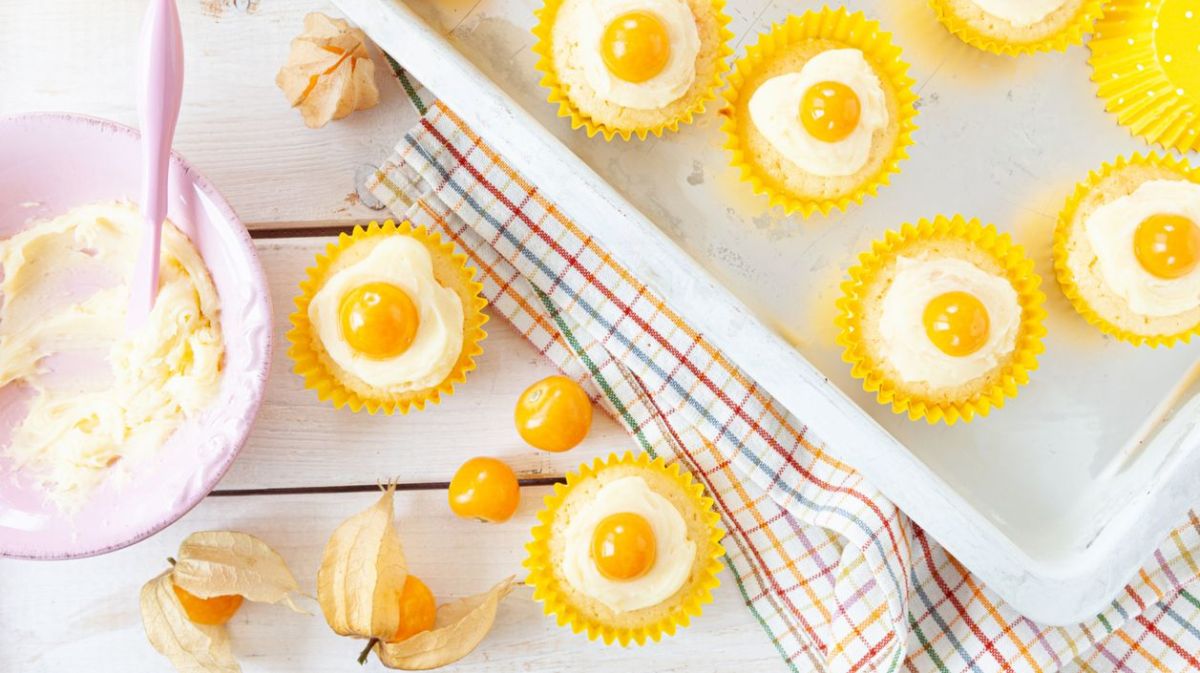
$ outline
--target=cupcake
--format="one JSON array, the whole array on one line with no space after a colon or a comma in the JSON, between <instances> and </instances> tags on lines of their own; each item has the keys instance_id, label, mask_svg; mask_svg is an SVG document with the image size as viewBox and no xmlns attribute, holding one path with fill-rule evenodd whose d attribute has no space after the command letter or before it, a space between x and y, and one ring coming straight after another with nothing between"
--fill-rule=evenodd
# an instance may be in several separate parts
<instances>
[{"instance_id":1,"label":"cupcake","mask_svg":"<svg viewBox=\"0 0 1200 673\"><path fill-rule=\"evenodd\" d=\"M482 352L480 343L485 337L482 286L473 279L475 271L466 265L466 257L436 234L406 222L396 225L390 220L381 225L375 222L338 237L308 270L287 337L296 371L321 399L360 410L406 413L412 406L421 409L428 402L437 402L475 367L474 358Z\"/></svg>"},{"instance_id":2,"label":"cupcake","mask_svg":"<svg viewBox=\"0 0 1200 673\"><path fill-rule=\"evenodd\" d=\"M851 268L838 305L839 344L845 348L843 359L853 365L852 374L884 404L914 420L925 418L929 423L967 421L1003 405L1005 396L1016 396L1018 386L1028 382L1029 372L1036 368L1036 355L1042 351L1044 296L1032 262L1008 235L958 215L951 218L940 216L890 232L859 257L859 265Z\"/></svg>"},{"instance_id":3,"label":"cupcake","mask_svg":"<svg viewBox=\"0 0 1200 673\"><path fill-rule=\"evenodd\" d=\"M688 624L712 598L722 557L720 519L702 488L677 463L667 466L662 459L628 453L618 458L615 454L567 475L566 484L556 485L553 495L547 497L527 549L528 584L534 588L534 598L542 602L546 613L593 640L601 638L606 644L655 641Z\"/></svg>"},{"instance_id":4,"label":"cupcake","mask_svg":"<svg viewBox=\"0 0 1200 673\"><path fill-rule=\"evenodd\" d=\"M1196 0L1112 0L1106 7L1088 44L1091 51L1092 79L1098 86L1098 94L1105 102L1105 108L1116 115L1118 122L1148 142L1179 151L1200 150L1200 3Z\"/></svg>"},{"instance_id":5,"label":"cupcake","mask_svg":"<svg viewBox=\"0 0 1200 673\"><path fill-rule=\"evenodd\" d=\"M863 14L825 8L777 24L736 63L725 97L725 144L742 179L751 183L755 193L768 195L771 205L781 205L787 213L800 212L806 216L818 210L823 213L861 201L866 194L874 194L898 168L899 161L907 157L916 111L907 65L876 22L866 20Z\"/></svg>"},{"instance_id":6,"label":"cupcake","mask_svg":"<svg viewBox=\"0 0 1200 673\"><path fill-rule=\"evenodd\" d=\"M643 140L649 132L659 137L665 129L674 131L704 110L706 102L713 99L722 73L728 69L730 31L726 27L730 19L723 12L724 0L614 0L606 3L593 0L547 0L537 14L535 53L539 56L536 68L544 74L541 84L550 90L549 102L559 104L559 116L570 117L573 128L584 127L590 137L599 132L609 141L615 135L627 140L633 135Z\"/></svg>"},{"instance_id":7,"label":"cupcake","mask_svg":"<svg viewBox=\"0 0 1200 673\"><path fill-rule=\"evenodd\" d=\"M965 42L977 48L994 53L1011 55L1052 50L1063 51L1069 44L1079 44L1102 10L1102 0L929 0L939 20L955 35Z\"/></svg>"},{"instance_id":8,"label":"cupcake","mask_svg":"<svg viewBox=\"0 0 1200 673\"><path fill-rule=\"evenodd\" d=\"M1054 238L1054 264L1059 283L1077 311L1100 330L1135 345L1170 346L1200 330L1200 169L1192 168L1184 161L1161 155L1135 156L1105 165L1076 187L1060 216Z\"/></svg>"}]
</instances>

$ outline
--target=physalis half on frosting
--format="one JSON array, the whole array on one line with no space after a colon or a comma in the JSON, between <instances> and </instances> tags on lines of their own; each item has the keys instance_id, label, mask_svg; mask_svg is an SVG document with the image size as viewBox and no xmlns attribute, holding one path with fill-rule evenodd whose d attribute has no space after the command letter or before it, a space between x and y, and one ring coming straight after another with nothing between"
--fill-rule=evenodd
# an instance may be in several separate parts
<instances>
[{"instance_id":1,"label":"physalis half on frosting","mask_svg":"<svg viewBox=\"0 0 1200 673\"><path fill-rule=\"evenodd\" d=\"M374 65L367 48L367 39L362 30L350 27L347 22L314 12L305 16L304 32L292 41L288 61L277 74L276 84L285 93L292 106L300 108L305 124L311 128L320 128L331 120L344 118L354 111L372 108L378 103L379 95L374 76Z\"/></svg>"},{"instance_id":2,"label":"physalis half on frosting","mask_svg":"<svg viewBox=\"0 0 1200 673\"><path fill-rule=\"evenodd\" d=\"M298 612L304 612L292 602L292 595L298 593L298 584L281 556L261 540L249 534L227 531L196 532L184 540L171 567L144 585L139 598L144 629L152 646L169 659L174 667L180 672L237 673L241 668L233 657L225 624L239 609L244 599L257 602L284 603Z\"/></svg>"}]
</instances>

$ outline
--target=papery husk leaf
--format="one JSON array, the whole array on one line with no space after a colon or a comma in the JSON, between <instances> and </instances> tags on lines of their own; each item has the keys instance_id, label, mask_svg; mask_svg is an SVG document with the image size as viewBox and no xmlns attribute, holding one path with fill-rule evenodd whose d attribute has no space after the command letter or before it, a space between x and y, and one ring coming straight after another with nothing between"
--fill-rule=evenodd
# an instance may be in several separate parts
<instances>
[{"instance_id":1,"label":"papery husk leaf","mask_svg":"<svg viewBox=\"0 0 1200 673\"><path fill-rule=\"evenodd\" d=\"M181 544L174 570L174 581L179 587L200 598L237 594L255 602L278 603L283 602L297 612L305 612L293 603L291 594L299 592L299 585L282 557L262 540L246 533L227 531L207 531L190 534Z\"/></svg>"},{"instance_id":2,"label":"papery husk leaf","mask_svg":"<svg viewBox=\"0 0 1200 673\"><path fill-rule=\"evenodd\" d=\"M172 570L167 570L144 585L139 596L143 625L147 636L154 649L168 658L176 670L182 673L240 673L240 666L233 657L227 633L225 627L196 624L189 620L172 586Z\"/></svg>"},{"instance_id":3,"label":"papery husk leaf","mask_svg":"<svg viewBox=\"0 0 1200 673\"><path fill-rule=\"evenodd\" d=\"M326 546L317 576L317 598L327 622L338 635L387 639L396 632L400 623L399 597L408 574L398 534L393 524L393 504L394 486L389 486L381 498L373 505L342 523L334 532Z\"/></svg>"},{"instance_id":4,"label":"papery husk leaf","mask_svg":"<svg viewBox=\"0 0 1200 673\"><path fill-rule=\"evenodd\" d=\"M378 102L379 94L374 75L374 65L367 47L367 36L359 29L350 27L346 21L331 18L319 13L310 13L305 17L304 32L292 41L287 63L281 68L276 77L276 83L293 107L298 107L307 127L319 128L331 120L343 118L354 111L374 107Z\"/></svg>"},{"instance_id":5,"label":"papery husk leaf","mask_svg":"<svg viewBox=\"0 0 1200 673\"><path fill-rule=\"evenodd\" d=\"M496 585L487 592L468 597L439 606L436 617L435 628L415 635L399 643L379 643L375 650L382 663L389 668L403 670L425 670L437 668L460 660L475 649L492 628L500 601L512 591L515 578L511 576Z\"/></svg>"}]
</instances>

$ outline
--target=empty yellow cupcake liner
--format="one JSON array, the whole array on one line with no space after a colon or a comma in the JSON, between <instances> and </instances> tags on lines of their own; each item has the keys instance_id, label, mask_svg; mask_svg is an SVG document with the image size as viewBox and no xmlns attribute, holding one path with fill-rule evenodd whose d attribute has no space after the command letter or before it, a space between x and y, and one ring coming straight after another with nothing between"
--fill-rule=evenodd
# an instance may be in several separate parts
<instances>
[{"instance_id":1,"label":"empty yellow cupcake liner","mask_svg":"<svg viewBox=\"0 0 1200 673\"><path fill-rule=\"evenodd\" d=\"M1058 51L1065 51L1069 45L1082 43L1084 35L1088 33L1103 11L1104 0L1085 0L1072 20L1059 31L1041 39L1027 42L1013 42L985 35L954 13L949 0L929 0L930 5L941 23L954 35L966 43L981 50L995 54L1012 56L1039 52Z\"/></svg>"},{"instance_id":2,"label":"empty yellow cupcake liner","mask_svg":"<svg viewBox=\"0 0 1200 673\"><path fill-rule=\"evenodd\" d=\"M1136 346L1146 345L1156 348L1160 346L1171 347L1180 341L1187 343L1194 334L1200 334L1200 324L1178 333L1162 335L1149 335L1133 333L1113 324L1098 314L1087 302L1080 292L1071 270L1067 264L1067 245L1072 221L1081 202L1101 181L1127 166L1158 166L1177 171L1194 182L1200 183L1200 167L1193 168L1184 160L1172 156L1152 153L1148 155L1135 154L1128 158L1119 156L1113 163L1105 163L1097 170L1090 171L1086 179L1075 186L1059 216L1053 239L1053 261L1057 280L1064 294L1078 313L1088 322L1104 333Z\"/></svg>"},{"instance_id":3,"label":"empty yellow cupcake liner","mask_svg":"<svg viewBox=\"0 0 1200 673\"><path fill-rule=\"evenodd\" d=\"M799 213L807 217L818 211L825 215L835 209L844 211L852 203L861 203L867 195L875 196L880 187L889 183L891 175L900 172L899 163L909 157L907 149L912 143L912 135L916 128L916 95L912 89L914 81L908 74L908 64L901 60L901 49L892 43L890 33L882 31L877 21L868 20L863 13L824 7L799 16L791 15L760 36L756 44L747 48L746 54L736 62L723 95L725 106L722 128L726 137L724 146L731 154L731 164L739 173L741 180L750 183L753 193L768 196L770 206L781 206L787 214ZM750 96L752 92L743 90L748 80L778 52L800 42L813 39L828 39L862 51L877 73L888 81L898 98L900 132L895 145L879 171L852 192L838 197L825 199L802 198L772 186L769 177L760 172L748 157L742 128L734 111L742 96Z\"/></svg>"},{"instance_id":4,"label":"empty yellow cupcake liner","mask_svg":"<svg viewBox=\"0 0 1200 673\"><path fill-rule=\"evenodd\" d=\"M1115 114L1119 123L1148 142L1179 151L1200 150L1200 0L1111 0L1100 20L1090 41L1092 76L1107 110Z\"/></svg>"},{"instance_id":5,"label":"empty yellow cupcake liner","mask_svg":"<svg viewBox=\"0 0 1200 673\"><path fill-rule=\"evenodd\" d=\"M288 354L294 362L294 371L303 378L307 388L315 391L319 399L330 401L337 409L345 406L356 412L365 409L371 414L378 412L406 414L410 409L423 409L426 404L434 404L453 393L454 385L464 381L468 373L476 368L475 358L483 352L481 344L487 335L483 328L489 317L483 312L487 302L482 296L482 284L475 280L476 270L468 266L466 255L457 252L453 244L435 233L406 221L396 224L390 219L382 224L372 220L366 227L356 225L351 234L343 233L315 258L315 264L307 269L307 278L300 283L300 294L295 298L296 310L290 317L292 327L285 336L290 343ZM355 243L371 238L396 235L407 236L420 241L433 256L436 271L439 261L452 267L458 275L454 288L464 302L464 338L462 350L451 372L440 384L433 388L379 397L364 396L343 384L327 366L317 334L308 317L309 304L328 277L331 266L340 254Z\"/></svg>"},{"instance_id":6,"label":"empty yellow cupcake liner","mask_svg":"<svg viewBox=\"0 0 1200 673\"><path fill-rule=\"evenodd\" d=\"M580 466L579 471L566 474L566 484L556 484L553 493L544 498L544 507L538 514L538 523L532 530L532 541L526 545L528 555L523 565L530 571L525 582L534 589L534 599L543 603L544 614L555 616L558 626L569 626L574 633L585 633L589 640L601 640L607 645L615 643L625 646L633 643L644 645L647 640L657 642L665 635L674 635L677 629L687 627L692 618L700 616L704 605L713 602L712 591L721 584L717 576L721 569L724 551L720 543L725 534L712 498L705 495L703 487L677 462L668 465L662 457L652 459L648 454L627 452L623 455L613 454ZM656 623L634 628L612 626L580 611L565 598L552 562L549 540L554 519L559 508L576 485L605 470L619 466L631 466L661 474L679 485L705 519L708 530L708 559L703 570L704 577L694 584L675 609Z\"/></svg>"},{"instance_id":7,"label":"empty yellow cupcake liner","mask_svg":"<svg viewBox=\"0 0 1200 673\"><path fill-rule=\"evenodd\" d=\"M967 422L1003 406L1006 397L1016 397L1019 386L1028 383L1030 373L1038 367L1037 357L1044 349L1045 295L1040 288L1041 278L1035 273L1032 259L1005 233L1001 235L993 225L982 225L978 219L967 220L960 213L949 217L938 215L933 220L921 219L915 224L905 223L899 231L891 230L859 256L859 264L848 270L849 279L842 284L842 296L837 302L839 313L835 323L841 329L836 342L844 348L842 359L852 365L852 375L861 380L865 391L875 393L879 403L891 406L893 413L906 414L912 420L925 419L929 424ZM930 400L904 393L873 362L862 339L863 293L877 274L897 257L909 243L920 240L947 240L965 240L993 256L1005 268L1005 274L1017 293L1022 312L1014 353L1004 368L999 381L968 400L948 402Z\"/></svg>"},{"instance_id":8,"label":"empty yellow cupcake liner","mask_svg":"<svg viewBox=\"0 0 1200 673\"><path fill-rule=\"evenodd\" d=\"M679 116L666 122L650 126L631 128L620 128L597 122L580 111L569 98L558 77L552 55L553 48L552 31L563 0L545 0L543 6L534 12L537 22L532 30L535 40L532 50L538 57L534 68L543 75L539 84L549 90L547 101L558 106L557 116L569 118L572 129L584 128L589 138L600 133L606 142L618 137L627 141L636 135L639 140L644 140L649 133L660 138L664 131L676 132L681 125L691 124L696 116L703 114L709 101L714 100L723 76L729 69L729 58L733 52L730 43L735 35L728 28L731 18L724 12L726 0L711 0L720 27L716 69L704 92Z\"/></svg>"}]
</instances>

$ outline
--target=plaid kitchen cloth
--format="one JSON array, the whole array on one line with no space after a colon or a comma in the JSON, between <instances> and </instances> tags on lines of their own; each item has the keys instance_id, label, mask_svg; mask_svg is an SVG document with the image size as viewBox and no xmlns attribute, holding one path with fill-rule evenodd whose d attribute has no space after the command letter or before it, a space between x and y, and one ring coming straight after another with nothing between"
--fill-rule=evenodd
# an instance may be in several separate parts
<instances>
[{"instance_id":1,"label":"plaid kitchen cloth","mask_svg":"<svg viewBox=\"0 0 1200 673\"><path fill-rule=\"evenodd\" d=\"M765 631L769 643L794 672L925 671L986 673L993 671L1200 671L1200 594L1187 589L1200 575L1200 517L1195 513L1170 535L1137 576L1100 616L1073 627L1046 627L1016 614L849 466L830 455L825 445L695 330L500 157L450 110L426 98L397 67L397 73L422 117L363 187L398 216L446 233L467 253L479 270L493 313L503 315L564 372L579 379L645 451L680 460L702 481L718 505L727 529L727 564L747 606Z\"/></svg>"}]
</instances>

